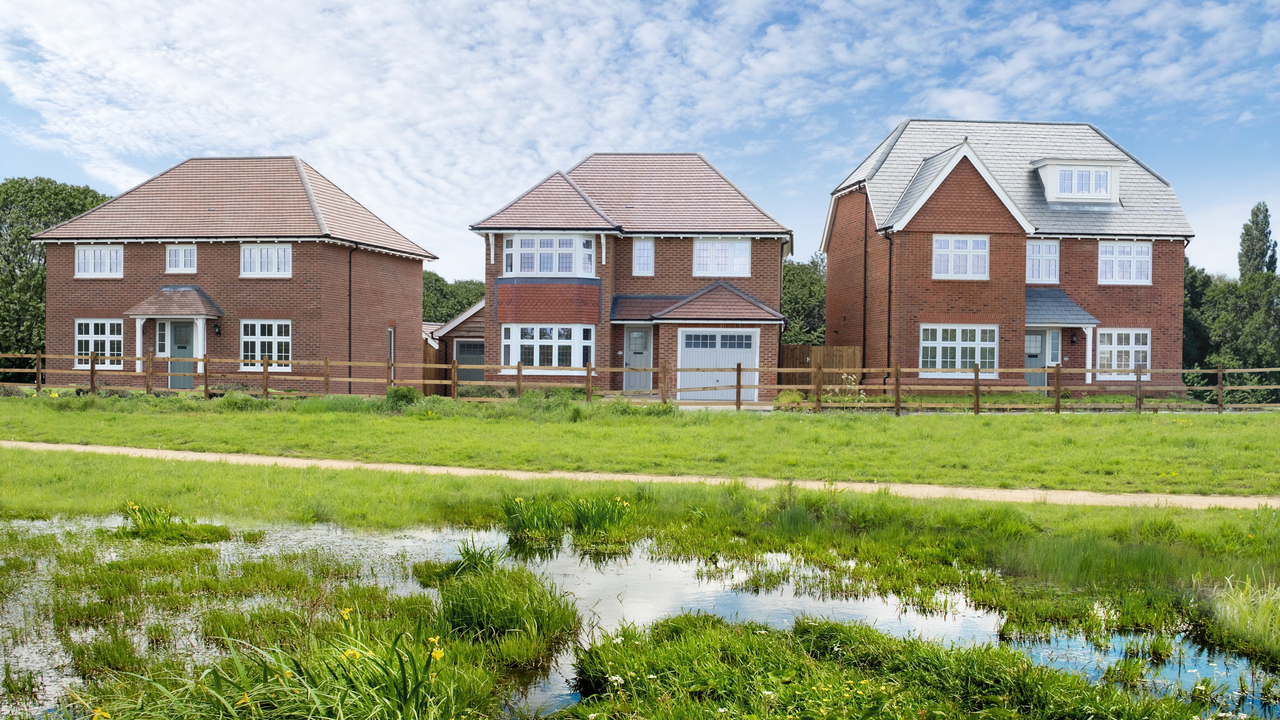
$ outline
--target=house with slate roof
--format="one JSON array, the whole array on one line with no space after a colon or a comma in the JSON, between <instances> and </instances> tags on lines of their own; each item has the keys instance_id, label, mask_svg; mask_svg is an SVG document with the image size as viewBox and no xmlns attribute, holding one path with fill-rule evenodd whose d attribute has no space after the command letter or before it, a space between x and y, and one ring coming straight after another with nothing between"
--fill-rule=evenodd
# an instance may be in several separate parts
<instances>
[{"instance_id":1,"label":"house with slate roof","mask_svg":"<svg viewBox=\"0 0 1280 720\"><path fill-rule=\"evenodd\" d=\"M320 375L320 367L292 362L329 360L385 363L388 357L421 363L422 264L436 257L408 240L298 157L238 157L189 159L88 212L33 237L46 247L47 289L46 342L50 355L76 355L75 359L49 361L51 383L83 382L83 376L56 376L57 369L88 369L90 352L97 352L99 369L143 371L143 362L121 359L153 355L174 372L204 372L202 357L230 359L210 372L233 374L210 383L258 385L263 361L271 361L271 374ZM354 393L383 393L386 370L378 367L356 367L350 376L384 380L350 384ZM321 389L316 381L272 382L272 388ZM172 377L168 387L192 388L191 377ZM142 385L143 377L110 379L110 383ZM334 379L348 375L347 367L330 368ZM330 391L347 392L348 383L336 383Z\"/></svg>"},{"instance_id":2,"label":"house with slate roof","mask_svg":"<svg viewBox=\"0 0 1280 720\"><path fill-rule=\"evenodd\" d=\"M832 193L821 245L828 258L827 344L863 346L866 366L915 368L932 383L973 381L935 370L978 367L981 376L1001 384L1042 386L1052 382L1047 373L999 373L998 368L1097 368L1097 373L1067 376L1063 384L1079 385L1134 380L1142 369L1181 367L1184 251L1194 234L1168 181L1091 124L904 120ZM868 376L867 383L889 382L887 374Z\"/></svg>"},{"instance_id":3,"label":"house with slate roof","mask_svg":"<svg viewBox=\"0 0 1280 720\"><path fill-rule=\"evenodd\" d=\"M792 231L770 216L698 153L596 153L565 172L555 172L499 210L470 227L485 240L486 298L469 312L484 319L484 364L513 366L520 362L525 375L583 377L587 367L693 368L776 368L783 317L780 311L782 262L793 250ZM724 386L730 389L678 392L681 400L733 400L734 371L714 373L680 373L677 389ZM640 393L657 390L657 372L600 374L596 387ZM489 371L489 381L507 379L515 370ZM759 372L760 381L773 383L776 372ZM757 373L744 373L743 384L756 384ZM757 399L756 390L743 391L745 400Z\"/></svg>"}]
</instances>

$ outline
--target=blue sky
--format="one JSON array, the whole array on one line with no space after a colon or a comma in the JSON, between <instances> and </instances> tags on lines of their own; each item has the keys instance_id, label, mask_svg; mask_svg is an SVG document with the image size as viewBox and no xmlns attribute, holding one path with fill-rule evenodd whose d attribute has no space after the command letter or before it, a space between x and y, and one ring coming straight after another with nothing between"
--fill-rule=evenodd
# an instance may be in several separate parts
<instances>
[{"instance_id":1,"label":"blue sky","mask_svg":"<svg viewBox=\"0 0 1280 720\"><path fill-rule=\"evenodd\" d=\"M482 276L482 243L465 228L548 174L594 151L701 151L762 206L796 231L798 256L816 251L830 191L898 121L907 117L1091 121L1172 182L1198 235L1188 250L1193 263L1234 275L1240 226L1259 199L1280 211L1280 0L1233 2L964 3L905 0L658 2L607 0L381 2L217 0L187 3L158 0L8 0L0 24L0 177L42 175L115 194L190 155L299 154L399 230L443 258L431 267L450 279Z\"/></svg>"}]
</instances>

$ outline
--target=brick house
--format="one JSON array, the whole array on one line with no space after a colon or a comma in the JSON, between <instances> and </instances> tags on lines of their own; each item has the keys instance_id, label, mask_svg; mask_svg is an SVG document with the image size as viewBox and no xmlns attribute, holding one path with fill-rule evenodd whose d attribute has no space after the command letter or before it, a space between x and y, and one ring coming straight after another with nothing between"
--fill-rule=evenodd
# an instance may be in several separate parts
<instances>
[{"instance_id":1,"label":"brick house","mask_svg":"<svg viewBox=\"0 0 1280 720\"><path fill-rule=\"evenodd\" d=\"M862 346L867 367L972 368L976 362L983 377L1001 385L1052 385L1050 374L997 373L996 368L1097 368L1106 372L1065 376L1064 384L1076 385L1135 380L1138 369L1181 367L1184 251L1193 234L1170 183L1090 124L905 120L833 191L821 247L828 259L827 344ZM972 381L952 374L920 372L931 384ZM890 382L884 373L867 377L869 385ZM1159 376L1160 384L1181 383L1172 376Z\"/></svg>"},{"instance_id":2,"label":"brick house","mask_svg":"<svg viewBox=\"0 0 1280 720\"><path fill-rule=\"evenodd\" d=\"M436 257L406 239L297 157L191 158L90 211L33 237L45 244L47 276L46 345L48 354L82 356L74 360L50 360L50 383L85 382L83 375L56 376L57 369L88 369L90 351L99 353L98 369L143 371L143 362L112 359L153 354L175 372L205 372L200 357L231 359L209 370L236 376L211 380L211 384L258 384L264 359L275 361L269 372L317 377L322 368L287 362L316 360L385 362L388 356L421 363L422 263ZM272 387L319 390L317 381L272 382ZM384 383L351 383L355 394L383 393ZM385 378L385 368L356 367L351 377ZM108 383L142 385L143 378L115 377L102 376ZM192 388L192 378L169 378L169 387ZM347 377L348 367L334 367L330 377ZM348 383L331 384L331 392L347 392Z\"/></svg>"},{"instance_id":3,"label":"brick house","mask_svg":"<svg viewBox=\"0 0 1280 720\"><path fill-rule=\"evenodd\" d=\"M555 172L494 214L470 227L485 239L486 297L482 307L485 364L514 365L521 361L528 375L584 377L585 367L720 367L776 368L780 334L784 321L780 311L782 261L793 250L792 232L757 206L703 157L693 153L595 153L567 172ZM640 393L657 390L657 372L601 374L598 386ZM680 373L678 387L692 388L734 384L734 373ZM733 400L734 390L680 393L680 400ZM489 381L509 380L514 369L488 373ZM744 385L756 383L755 373L744 373ZM763 372L761 382L774 382L775 372ZM756 391L744 391L744 400L756 399Z\"/></svg>"}]
</instances>

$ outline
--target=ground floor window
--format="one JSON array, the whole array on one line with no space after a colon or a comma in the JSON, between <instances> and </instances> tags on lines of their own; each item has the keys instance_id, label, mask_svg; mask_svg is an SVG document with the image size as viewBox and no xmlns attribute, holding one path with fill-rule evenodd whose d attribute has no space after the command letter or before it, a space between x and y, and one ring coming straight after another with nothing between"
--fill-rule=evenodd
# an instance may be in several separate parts
<instances>
[{"instance_id":1,"label":"ground floor window","mask_svg":"<svg viewBox=\"0 0 1280 720\"><path fill-rule=\"evenodd\" d=\"M263 361L273 361L269 369L273 372L290 370L292 332L290 320L241 320L241 370L261 370Z\"/></svg>"},{"instance_id":2,"label":"ground floor window","mask_svg":"<svg viewBox=\"0 0 1280 720\"><path fill-rule=\"evenodd\" d=\"M1135 370L1150 369L1150 329L1099 329L1098 334L1097 365L1100 379L1127 380L1136 380ZM1144 375L1144 380L1149 379L1150 375Z\"/></svg>"},{"instance_id":3,"label":"ground floor window","mask_svg":"<svg viewBox=\"0 0 1280 720\"><path fill-rule=\"evenodd\" d=\"M920 359L921 377L945 378L957 378L962 376L956 373L929 373L927 369L971 369L976 365L982 370L993 370L989 373L981 373L981 377L988 378L999 377L994 371L998 365L998 325L922 325L920 329Z\"/></svg>"},{"instance_id":4,"label":"ground floor window","mask_svg":"<svg viewBox=\"0 0 1280 720\"><path fill-rule=\"evenodd\" d=\"M501 365L512 365L523 363L524 368L545 368L553 371L557 368L585 367L594 360L594 326L575 324L534 325L530 324L505 324L502 328Z\"/></svg>"},{"instance_id":5,"label":"ground floor window","mask_svg":"<svg viewBox=\"0 0 1280 720\"><path fill-rule=\"evenodd\" d=\"M123 351L123 321L119 319L76 319L75 324L75 353L77 357L75 363L76 368L89 368L89 355L96 352L98 360L97 368L121 368Z\"/></svg>"}]
</instances>

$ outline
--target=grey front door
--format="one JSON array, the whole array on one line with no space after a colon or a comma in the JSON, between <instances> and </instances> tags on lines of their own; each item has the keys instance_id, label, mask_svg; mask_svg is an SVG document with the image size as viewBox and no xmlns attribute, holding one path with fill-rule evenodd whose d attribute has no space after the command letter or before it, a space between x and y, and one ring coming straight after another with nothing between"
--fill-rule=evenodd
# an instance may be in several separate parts
<instances>
[{"instance_id":1,"label":"grey front door","mask_svg":"<svg viewBox=\"0 0 1280 720\"><path fill-rule=\"evenodd\" d=\"M624 353L624 366L630 368L646 368L651 367L651 328L639 326L629 326L626 330L626 339ZM623 391L639 391L652 389L652 373L624 373Z\"/></svg>"},{"instance_id":2,"label":"grey front door","mask_svg":"<svg viewBox=\"0 0 1280 720\"><path fill-rule=\"evenodd\" d=\"M193 349L194 323L189 321L183 322L170 322L171 340L170 357L175 358L194 358ZM176 389L193 389L193 377L171 377L169 379L169 388ZM194 363L171 361L169 365L169 373L194 373Z\"/></svg>"},{"instance_id":3,"label":"grey front door","mask_svg":"<svg viewBox=\"0 0 1280 720\"><path fill-rule=\"evenodd\" d=\"M456 360L459 365L484 365L484 341L471 341L457 340L455 345L456 351ZM484 381L484 371L481 367L473 369L459 369L458 376L459 381Z\"/></svg>"},{"instance_id":4,"label":"grey front door","mask_svg":"<svg viewBox=\"0 0 1280 720\"><path fill-rule=\"evenodd\" d=\"M1045 337L1043 332L1027 332L1025 339L1025 368L1046 368L1045 345ZM1025 373L1027 385L1041 387L1046 386L1047 378L1046 373Z\"/></svg>"}]
</instances>

